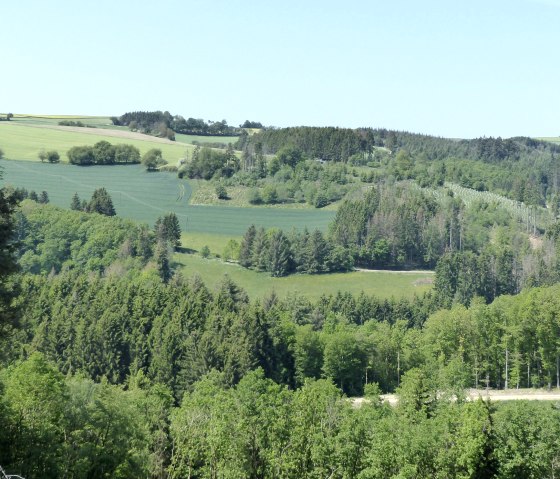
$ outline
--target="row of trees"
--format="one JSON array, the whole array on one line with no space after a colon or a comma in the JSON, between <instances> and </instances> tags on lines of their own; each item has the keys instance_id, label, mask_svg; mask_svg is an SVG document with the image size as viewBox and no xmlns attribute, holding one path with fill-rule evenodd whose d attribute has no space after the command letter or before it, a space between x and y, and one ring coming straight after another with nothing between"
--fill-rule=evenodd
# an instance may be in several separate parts
<instances>
[{"instance_id":1,"label":"row of trees","mask_svg":"<svg viewBox=\"0 0 560 479\"><path fill-rule=\"evenodd\" d=\"M96 165L129 164L140 163L140 151L134 145L124 144L112 145L108 142L104 140L98 142L93 146L77 146L70 148L67 153L68 158L70 163L83 166Z\"/></svg>"},{"instance_id":2,"label":"row of trees","mask_svg":"<svg viewBox=\"0 0 560 479\"><path fill-rule=\"evenodd\" d=\"M229 136L235 136L240 134L240 129L228 125L226 120L216 121L205 121L201 119L190 118L186 119L180 115L173 115L167 111L163 112L159 111L138 111L134 112L128 112L118 117L111 117L111 121L116 125L128 126L131 130L139 130L145 133L159 136L174 140L175 138L174 133L188 134L192 135Z\"/></svg>"},{"instance_id":3,"label":"row of trees","mask_svg":"<svg viewBox=\"0 0 560 479\"><path fill-rule=\"evenodd\" d=\"M74 211L80 211L98 213L107 216L115 216L116 212L110 195L105 188L101 188L94 190L90 201L80 200L77 192L73 195L70 206L70 209Z\"/></svg>"},{"instance_id":4,"label":"row of trees","mask_svg":"<svg viewBox=\"0 0 560 479\"><path fill-rule=\"evenodd\" d=\"M263 227L257 230L253 224L246 232L240 245L239 262L243 267L269 272L273 276L283 276L295 272L312 274L339 271L348 271L352 266L352 259L347 250L335 245L325 238L321 230L316 230L310 233L306 229L300 233L293 231L290 235L286 235L282 230L276 229L265 231Z\"/></svg>"}]
</instances>

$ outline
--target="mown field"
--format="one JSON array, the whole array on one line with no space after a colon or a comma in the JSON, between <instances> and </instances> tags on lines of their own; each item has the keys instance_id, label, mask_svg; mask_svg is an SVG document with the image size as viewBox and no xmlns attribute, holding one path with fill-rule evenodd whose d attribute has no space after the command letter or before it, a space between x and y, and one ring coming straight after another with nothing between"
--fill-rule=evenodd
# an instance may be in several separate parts
<instances>
[{"instance_id":1,"label":"mown field","mask_svg":"<svg viewBox=\"0 0 560 479\"><path fill-rule=\"evenodd\" d=\"M27 123L20 123L16 121L0 122L0 147L4 152L5 158L19 160L38 160L38 154L41 149L58 151L63 162L68 162L66 152L74 146L92 145L104 139L112 144L131 144L137 147L142 154L152 148L158 148L162 150L163 156L169 163L174 164L181 158L185 158L187 150L194 149L193 145L188 145L184 143L162 143L146 135L141 139L122 138L111 134L102 128L97 128L93 131L86 133L56 126L44 126Z\"/></svg>"},{"instance_id":2,"label":"mown field","mask_svg":"<svg viewBox=\"0 0 560 479\"><path fill-rule=\"evenodd\" d=\"M242 236L248 227L253 224L267 228L276 227L286 229L307 227L311 229L318 228L325 231L335 212L312 209L308 210L253 208L240 208L224 206L188 205L191 192L190 184L171 173L147 173L141 165L128 165L83 167L65 164L51 164L36 162L2 160L0 164L3 169L3 184L11 184L39 192L44 190L48 192L51 202L59 206L68 208L73 195L76 191L82 199L89 199L96 188L105 187L111 195L118 215L136 220L153 224L157 217L169 212L174 212L178 216L183 230L201 233L234 236Z\"/></svg>"},{"instance_id":3,"label":"mown field","mask_svg":"<svg viewBox=\"0 0 560 479\"><path fill-rule=\"evenodd\" d=\"M432 273L366 272L355 272L320 275L292 275L280 278L274 278L266 273L261 273L246 269L234 263L225 263L218 259L205 259L195 254L184 254L176 253L173 259L179 265L184 276L188 278L196 274L202 279L209 288L215 288L223 279L226 274L237 284L247 292L251 298L262 298L268 296L273 290L280 297L296 294L315 300L324 294L335 294L339 291L346 291L357 295L362 291L369 295L375 295L382 298L410 298L417 294L421 294L431 289ZM182 241L186 247L195 246L188 244L188 233Z\"/></svg>"}]
</instances>

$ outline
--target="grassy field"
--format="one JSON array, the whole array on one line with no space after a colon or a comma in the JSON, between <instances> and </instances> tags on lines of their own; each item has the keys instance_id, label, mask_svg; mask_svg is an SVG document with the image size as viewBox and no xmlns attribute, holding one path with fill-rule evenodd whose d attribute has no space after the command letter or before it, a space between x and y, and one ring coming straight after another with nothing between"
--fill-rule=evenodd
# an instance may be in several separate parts
<instances>
[{"instance_id":1,"label":"grassy field","mask_svg":"<svg viewBox=\"0 0 560 479\"><path fill-rule=\"evenodd\" d=\"M240 242L242 238L242 235L237 236L224 234L215 234L203 232L191 231L181 233L181 242L184 248L198 252L205 246L208 246L212 255L215 256L221 256L226 244L232 239Z\"/></svg>"},{"instance_id":2,"label":"grassy field","mask_svg":"<svg viewBox=\"0 0 560 479\"><path fill-rule=\"evenodd\" d=\"M238 139L237 135L233 137L229 136L210 136L188 135L176 133L175 137L177 142L178 141L185 143L191 144L195 141L199 143L222 143L226 144L226 145L230 143L234 144Z\"/></svg>"},{"instance_id":3,"label":"grassy field","mask_svg":"<svg viewBox=\"0 0 560 479\"><path fill-rule=\"evenodd\" d=\"M213 289L222 281L225 274L246 291L251 298L264 298L273 291L281 297L296 293L315 300L324 294L334 294L338 291L347 291L354 294L358 294L362 291L369 295L374 295L384 298L410 298L416 294L422 294L430 289L433 275L429 273L364 272L339 273L324 275L293 275L281 278L274 278L266 273L260 273L246 269L234 263L225 263L218 259L205 259L195 254L176 253L173 260L179 265L184 276L189 277L197 273L209 288Z\"/></svg>"},{"instance_id":4,"label":"grassy field","mask_svg":"<svg viewBox=\"0 0 560 479\"><path fill-rule=\"evenodd\" d=\"M98 141L105 140L113 144L131 144L137 147L142 154L152 148L158 148L162 150L163 156L169 163L174 164L181 158L185 157L187 150L195 147L182 143L169 144L152 141L148 136L143 140L116 137L108 135L101 127L93 133L84 133L76 131L70 131L10 121L11 122L0 122L0 147L4 152L5 158L21 160L32 160L37 161L38 154L41 149L51 150L53 149L59 152L62 161L67 161L66 153L72 146L93 145Z\"/></svg>"},{"instance_id":5,"label":"grassy field","mask_svg":"<svg viewBox=\"0 0 560 479\"><path fill-rule=\"evenodd\" d=\"M109 117L105 116L56 115L39 115L15 114L11 121L14 123L28 125L48 125L57 126L59 122L65 120L78 122L79 121L85 125L92 126L99 128L110 128L114 126Z\"/></svg>"},{"instance_id":6,"label":"grassy field","mask_svg":"<svg viewBox=\"0 0 560 479\"><path fill-rule=\"evenodd\" d=\"M536 139L553 143L560 143L560 137L538 137L540 138L536 138Z\"/></svg>"},{"instance_id":7,"label":"grassy field","mask_svg":"<svg viewBox=\"0 0 560 479\"><path fill-rule=\"evenodd\" d=\"M148 173L139 165L127 165L80 167L75 165L1 160L0 165L3 169L3 184L11 184L40 192L44 190L48 192L51 202L62 207L69 207L72 196L76 191L82 199L89 199L95 188L105 187L111 195L118 215L153 224L157 217L169 212L175 212L179 218L182 229L186 231L224 236L242 236L252 223L266 228L277 227L288 230L292 228L302 229L306 226L310 229L318 228L325 231L335 212L316 210L299 210L276 208L272 209L259 207L251 208L240 208L224 206L201 206L187 204L191 194L190 184L171 173Z\"/></svg>"}]
</instances>

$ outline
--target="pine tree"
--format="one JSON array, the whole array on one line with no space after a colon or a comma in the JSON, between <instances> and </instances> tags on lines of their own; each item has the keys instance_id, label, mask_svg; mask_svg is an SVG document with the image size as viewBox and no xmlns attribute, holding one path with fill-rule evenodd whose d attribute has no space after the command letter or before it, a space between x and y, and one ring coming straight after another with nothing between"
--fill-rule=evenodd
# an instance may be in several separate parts
<instances>
[{"instance_id":1,"label":"pine tree","mask_svg":"<svg viewBox=\"0 0 560 479\"><path fill-rule=\"evenodd\" d=\"M266 271L268 266L267 262L268 242L267 236L264 228L260 228L256 233L253 245L251 259L252 266L259 271Z\"/></svg>"},{"instance_id":2,"label":"pine tree","mask_svg":"<svg viewBox=\"0 0 560 479\"><path fill-rule=\"evenodd\" d=\"M89 203L87 208L89 212L96 212L108 216L115 216L116 214L111 197L105 188L100 188L95 190Z\"/></svg>"},{"instance_id":3,"label":"pine tree","mask_svg":"<svg viewBox=\"0 0 560 479\"><path fill-rule=\"evenodd\" d=\"M46 191L42 191L38 198L38 202L42 204L46 204L49 203L49 199L48 194Z\"/></svg>"},{"instance_id":4,"label":"pine tree","mask_svg":"<svg viewBox=\"0 0 560 479\"><path fill-rule=\"evenodd\" d=\"M82 204L79 197L77 192L73 195L70 207L71 210L78 211L82 209Z\"/></svg>"},{"instance_id":5,"label":"pine tree","mask_svg":"<svg viewBox=\"0 0 560 479\"><path fill-rule=\"evenodd\" d=\"M319 273L327 271L326 264L328 259L329 251L328 244L320 230L315 230L310 237L308 244L308 253L307 257L309 261L307 265L307 273Z\"/></svg>"},{"instance_id":6,"label":"pine tree","mask_svg":"<svg viewBox=\"0 0 560 479\"><path fill-rule=\"evenodd\" d=\"M176 249L180 246L181 242L181 230L180 226L179 221L175 213L170 213L165 215L163 219L163 226L165 233L166 240Z\"/></svg>"},{"instance_id":7,"label":"pine tree","mask_svg":"<svg viewBox=\"0 0 560 479\"><path fill-rule=\"evenodd\" d=\"M171 269L169 263L168 253L167 246L165 242L158 242L155 253L155 260L157 268L158 273L163 282L167 283L171 277Z\"/></svg>"},{"instance_id":8,"label":"pine tree","mask_svg":"<svg viewBox=\"0 0 560 479\"><path fill-rule=\"evenodd\" d=\"M268 266L267 270L271 273L272 276L279 277L288 274L291 268L292 259L289 242L282 230L277 230L272 233L269 244L267 257L268 261Z\"/></svg>"},{"instance_id":9,"label":"pine tree","mask_svg":"<svg viewBox=\"0 0 560 479\"><path fill-rule=\"evenodd\" d=\"M239 255L239 264L246 268L250 268L253 264L252 258L253 246L255 239L256 233L256 229L254 225L251 225L245 234L241 242L240 250Z\"/></svg>"}]
</instances>

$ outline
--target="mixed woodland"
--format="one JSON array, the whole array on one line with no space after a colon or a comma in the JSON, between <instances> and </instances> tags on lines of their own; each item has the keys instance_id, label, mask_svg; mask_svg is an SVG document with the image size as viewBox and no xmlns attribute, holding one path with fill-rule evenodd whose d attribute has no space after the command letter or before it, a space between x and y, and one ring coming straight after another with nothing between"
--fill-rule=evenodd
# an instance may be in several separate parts
<instances>
[{"instance_id":1,"label":"mixed woodland","mask_svg":"<svg viewBox=\"0 0 560 479\"><path fill-rule=\"evenodd\" d=\"M263 128L251 135L241 128L236 144L226 149L198 148L178 174L226 184L249 184L266 204L273 189L303 200L340 197L336 215L327 232L248 228L234 258L240 265L277 276L347 271L356 267L390 269L434 268L434 289L411 299L384 299L341 292L312 301L298 294L280 298L272 291L263 299L251 298L227 276L212 290L195 275L185 278L174 265L173 254L180 246L180 227L175 214L162 215L153 226L120 219L103 187L88 201L73 197L68 211L48 204L48 197L4 186L0 191L0 463L8 473L30 478L399 478L551 478L560 476L560 409L556 403L519 401L498 404L466 400L466 388L560 388L560 226L556 219L558 146L526 138L453 140L383 130L298 127L285 129ZM150 129L160 121L177 133L180 118L163 115L126 114L112 122ZM397 393L396 407L382 402L383 393ZM111 150L100 144L91 158ZM348 398L364 397L359 406Z\"/></svg>"}]
</instances>

